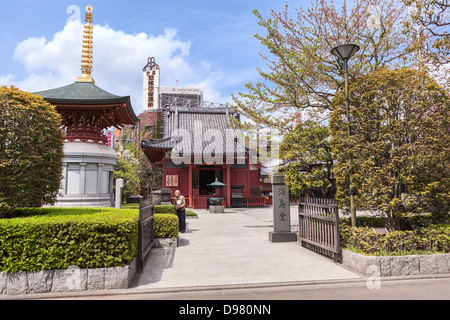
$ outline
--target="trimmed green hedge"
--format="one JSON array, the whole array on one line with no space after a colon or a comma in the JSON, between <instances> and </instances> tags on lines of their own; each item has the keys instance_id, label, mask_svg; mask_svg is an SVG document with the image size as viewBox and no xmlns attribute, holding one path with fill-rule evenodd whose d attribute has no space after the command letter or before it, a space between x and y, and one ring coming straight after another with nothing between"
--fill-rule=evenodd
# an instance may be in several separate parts
<instances>
[{"instance_id":1,"label":"trimmed green hedge","mask_svg":"<svg viewBox=\"0 0 450 320\"><path fill-rule=\"evenodd\" d=\"M416 215L409 217L405 217L400 219L401 225L406 229L412 229L414 230L427 227L432 225L441 224L450 224L450 215L435 217L431 215L427 214L428 215ZM387 218L383 217L358 216L356 221L358 227L364 227L381 228L387 226ZM351 225L351 218L340 218L340 223L342 224Z\"/></svg>"},{"instance_id":2,"label":"trimmed green hedge","mask_svg":"<svg viewBox=\"0 0 450 320\"><path fill-rule=\"evenodd\" d=\"M119 266L124 266L131 262L137 254L138 246L138 211L106 208L44 208L42 209L22 209L14 211L12 216L23 216L20 218L0 219L0 271L8 272L35 271L50 269L66 269L73 264L83 268L95 268Z\"/></svg>"},{"instance_id":3,"label":"trimmed green hedge","mask_svg":"<svg viewBox=\"0 0 450 320\"><path fill-rule=\"evenodd\" d=\"M175 210L173 205L155 205L155 214L175 214L176 216L176 210ZM186 213L186 217L190 216L193 217L197 217L198 215L196 213L192 211L186 210L185 213Z\"/></svg>"},{"instance_id":4,"label":"trimmed green hedge","mask_svg":"<svg viewBox=\"0 0 450 320\"><path fill-rule=\"evenodd\" d=\"M176 215L176 211L173 205L155 205L154 208L154 213L157 214L172 214Z\"/></svg>"},{"instance_id":5,"label":"trimmed green hedge","mask_svg":"<svg viewBox=\"0 0 450 320\"><path fill-rule=\"evenodd\" d=\"M155 212L154 219L154 238L178 238L179 224L178 217L173 214L156 214Z\"/></svg>"},{"instance_id":6,"label":"trimmed green hedge","mask_svg":"<svg viewBox=\"0 0 450 320\"><path fill-rule=\"evenodd\" d=\"M351 227L349 219L345 218L341 219L340 228L340 236L341 246L346 248L352 251L368 255L400 255L423 254L450 253L450 224L435 225L431 225L432 219L430 216L420 216L416 217L412 217L408 222L415 230L395 231L391 231L386 234L377 234L372 228L384 227L386 221L382 218L368 217L357 217L357 223L358 227Z\"/></svg>"},{"instance_id":7,"label":"trimmed green hedge","mask_svg":"<svg viewBox=\"0 0 450 320\"><path fill-rule=\"evenodd\" d=\"M6 219L0 219L0 271L7 272L34 271L54 269L66 269L73 264L83 268L97 268L119 266L124 266L130 263L137 254L138 246L138 231L139 211L135 209L89 208L26 208L13 210ZM178 217L174 214L166 214L155 213L155 238L178 238ZM165 206L165 210L173 206Z\"/></svg>"}]
</instances>

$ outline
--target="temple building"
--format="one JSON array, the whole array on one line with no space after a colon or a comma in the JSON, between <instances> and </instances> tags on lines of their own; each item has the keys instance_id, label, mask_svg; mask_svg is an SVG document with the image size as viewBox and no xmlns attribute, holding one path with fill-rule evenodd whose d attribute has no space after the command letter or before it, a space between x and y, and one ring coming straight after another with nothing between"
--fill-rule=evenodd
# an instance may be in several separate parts
<instances>
[{"instance_id":1,"label":"temple building","mask_svg":"<svg viewBox=\"0 0 450 320\"><path fill-rule=\"evenodd\" d=\"M209 198L213 197L215 192L220 192L224 199L224 204L228 207L239 207L251 205L264 205L270 203L270 197L271 187L267 169L256 161L251 161L248 147L243 142L244 138L239 135L232 127L232 118L239 121L240 117L232 107L203 102L201 89L197 88L173 89L174 97L170 96L170 90L159 88L159 69L153 57L144 69L144 85L149 85L144 91L144 114L138 116L150 130L156 126L144 119L158 119L161 123L162 132L160 139L153 139L148 135L141 141L140 146L152 165L161 165L163 170L163 176L162 187L171 189L173 195L175 190L179 190L186 198L189 207L196 208L207 208ZM222 190L217 190L209 185L217 181L225 184Z\"/></svg>"},{"instance_id":2,"label":"temple building","mask_svg":"<svg viewBox=\"0 0 450 320\"><path fill-rule=\"evenodd\" d=\"M107 145L108 140L103 131L111 127L121 128L125 125L136 125L139 120L133 110L129 96L118 96L105 91L97 86L91 76L92 68L93 29L92 22L92 6L87 6L86 23L84 27L84 34L82 64L82 74L75 83L65 86L35 93L54 106L62 118L62 128L65 132L64 143L63 177L61 185L60 195L55 206L70 207L114 207L113 180L113 174L118 158L115 151Z\"/></svg>"}]
</instances>

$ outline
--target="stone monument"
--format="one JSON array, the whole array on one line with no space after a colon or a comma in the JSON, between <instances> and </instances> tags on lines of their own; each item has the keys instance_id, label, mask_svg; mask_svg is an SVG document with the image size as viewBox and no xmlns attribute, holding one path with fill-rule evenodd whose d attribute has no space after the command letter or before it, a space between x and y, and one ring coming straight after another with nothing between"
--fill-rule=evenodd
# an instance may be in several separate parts
<instances>
[{"instance_id":1,"label":"stone monument","mask_svg":"<svg viewBox=\"0 0 450 320\"><path fill-rule=\"evenodd\" d=\"M121 209L122 199L122 190L124 187L124 180L125 179L120 178L116 179L116 187L115 208Z\"/></svg>"},{"instance_id":2,"label":"stone monument","mask_svg":"<svg viewBox=\"0 0 450 320\"><path fill-rule=\"evenodd\" d=\"M172 192L170 188L162 188L164 189L154 191L152 194L152 198L154 206L155 205L172 205L171 198L171 196Z\"/></svg>"},{"instance_id":3,"label":"stone monument","mask_svg":"<svg viewBox=\"0 0 450 320\"><path fill-rule=\"evenodd\" d=\"M273 209L273 222L274 224L273 231L269 233L269 240L272 242L283 242L296 241L297 239L296 233L291 231L290 216L290 211L289 192L287 187L284 181L284 176L280 175L274 175L271 179L272 187Z\"/></svg>"}]
</instances>

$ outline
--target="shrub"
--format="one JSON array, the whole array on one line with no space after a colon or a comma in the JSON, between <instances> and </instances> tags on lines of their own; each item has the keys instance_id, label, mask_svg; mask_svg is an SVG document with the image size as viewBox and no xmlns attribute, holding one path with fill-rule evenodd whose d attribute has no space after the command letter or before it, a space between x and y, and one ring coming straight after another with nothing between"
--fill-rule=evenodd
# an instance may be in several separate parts
<instances>
[{"instance_id":1,"label":"shrub","mask_svg":"<svg viewBox=\"0 0 450 320\"><path fill-rule=\"evenodd\" d=\"M440 216L438 220L435 215L428 214L424 215L417 214L409 217L404 217L400 220L403 227L408 229L415 230L428 227L432 225L439 224L445 225L450 223L450 218L449 214ZM387 226L387 218L383 217L378 217L358 216L356 221L357 227L363 227L382 228ZM350 226L351 224L351 219L345 217L340 219L340 223Z\"/></svg>"},{"instance_id":2,"label":"shrub","mask_svg":"<svg viewBox=\"0 0 450 320\"><path fill-rule=\"evenodd\" d=\"M175 210L173 205L155 205L154 210L155 214L177 214ZM195 212L186 210L186 216L191 216L196 217L198 216Z\"/></svg>"},{"instance_id":3,"label":"shrub","mask_svg":"<svg viewBox=\"0 0 450 320\"><path fill-rule=\"evenodd\" d=\"M385 217L376 217L358 216L356 221L357 226L362 227L382 228L386 226L387 220ZM341 218L339 223L344 224L350 226L351 224L351 219L349 218Z\"/></svg>"},{"instance_id":4,"label":"shrub","mask_svg":"<svg viewBox=\"0 0 450 320\"><path fill-rule=\"evenodd\" d=\"M15 208L22 206L39 206L42 202L50 204L54 203L60 188L60 183L62 175L63 147L62 138L63 134L59 127L61 118L54 107L44 101L42 97L21 91L14 87L0 86L0 213L0 217Z\"/></svg>"},{"instance_id":5,"label":"shrub","mask_svg":"<svg viewBox=\"0 0 450 320\"><path fill-rule=\"evenodd\" d=\"M393 231L386 234L376 234L371 227L352 227L346 224L342 224L340 228L341 246L348 248L350 250L372 255L397 255L427 253L450 253L450 225L437 225L427 228L423 228L413 231Z\"/></svg>"},{"instance_id":6,"label":"shrub","mask_svg":"<svg viewBox=\"0 0 450 320\"><path fill-rule=\"evenodd\" d=\"M154 208L154 213L157 214L176 214L176 211L173 205L155 205Z\"/></svg>"},{"instance_id":7,"label":"shrub","mask_svg":"<svg viewBox=\"0 0 450 320\"><path fill-rule=\"evenodd\" d=\"M83 268L95 268L119 266L124 266L131 262L137 254L138 244L138 210L98 209L52 209L44 208L42 209L23 209L15 214L33 213L30 217L0 219L0 271L10 272L29 271L36 271L50 269L66 269L73 264Z\"/></svg>"},{"instance_id":8,"label":"shrub","mask_svg":"<svg viewBox=\"0 0 450 320\"><path fill-rule=\"evenodd\" d=\"M403 226L402 218L412 212L429 212L435 215L445 214L450 208L450 173L448 169L450 130L450 97L449 92L437 84L426 72L409 69L392 70L381 68L353 80L349 87L351 128L352 134L348 134L345 97L344 90L339 91L333 100L330 117L330 126L333 132L331 143L335 158L333 170L336 177L337 192L336 197L340 202L341 207L349 207L350 172L353 173L352 188L357 191L355 195L355 206L361 209L375 208L388 218L388 224L391 229L401 230ZM348 161L350 154L353 161Z\"/></svg>"},{"instance_id":9,"label":"shrub","mask_svg":"<svg viewBox=\"0 0 450 320\"><path fill-rule=\"evenodd\" d=\"M120 266L124 266L130 263L137 254L138 246L138 229L139 211L135 209L89 208L22 208L13 210L6 219L0 219L0 271L9 272L32 271L59 269L67 269L70 265L75 265L81 268L98 268ZM178 238L178 217L173 214L155 214L155 238Z\"/></svg>"},{"instance_id":10,"label":"shrub","mask_svg":"<svg viewBox=\"0 0 450 320\"><path fill-rule=\"evenodd\" d=\"M179 225L178 216L171 214L156 214L155 212L154 219L154 238L178 238Z\"/></svg>"}]
</instances>

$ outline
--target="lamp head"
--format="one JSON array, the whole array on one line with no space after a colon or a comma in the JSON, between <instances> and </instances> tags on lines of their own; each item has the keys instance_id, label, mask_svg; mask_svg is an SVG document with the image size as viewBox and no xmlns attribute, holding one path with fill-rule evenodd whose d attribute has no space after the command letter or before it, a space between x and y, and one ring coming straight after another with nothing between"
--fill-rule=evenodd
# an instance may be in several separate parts
<instances>
[{"instance_id":1,"label":"lamp head","mask_svg":"<svg viewBox=\"0 0 450 320\"><path fill-rule=\"evenodd\" d=\"M358 45L352 44L345 44L336 47L332 49L331 53L343 61L348 60L357 52L358 52L360 48Z\"/></svg>"}]
</instances>

